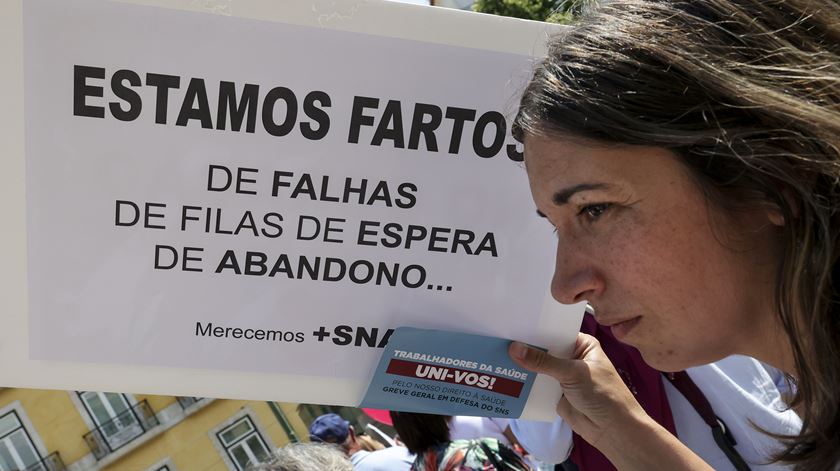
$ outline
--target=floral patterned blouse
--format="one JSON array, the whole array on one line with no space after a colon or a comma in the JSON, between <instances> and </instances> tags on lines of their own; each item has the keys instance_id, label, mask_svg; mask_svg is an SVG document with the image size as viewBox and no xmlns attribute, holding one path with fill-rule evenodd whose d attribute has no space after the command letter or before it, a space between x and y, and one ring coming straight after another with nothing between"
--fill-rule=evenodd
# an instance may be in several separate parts
<instances>
[{"instance_id":1,"label":"floral patterned blouse","mask_svg":"<svg viewBox=\"0 0 840 471\"><path fill-rule=\"evenodd\" d=\"M418 455L410 471L531 471L532 469L519 454L507 446L492 438L483 438L470 440L456 440L433 447Z\"/></svg>"}]
</instances>

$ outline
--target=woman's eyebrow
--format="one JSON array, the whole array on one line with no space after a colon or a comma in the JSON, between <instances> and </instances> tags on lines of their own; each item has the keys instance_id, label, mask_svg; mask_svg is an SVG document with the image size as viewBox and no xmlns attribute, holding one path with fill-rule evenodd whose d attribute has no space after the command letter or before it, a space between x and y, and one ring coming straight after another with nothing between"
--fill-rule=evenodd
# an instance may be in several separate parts
<instances>
[{"instance_id":1,"label":"woman's eyebrow","mask_svg":"<svg viewBox=\"0 0 840 471\"><path fill-rule=\"evenodd\" d=\"M591 190L609 189L612 185L604 183L581 183L558 191L553 194L552 199L553 203L558 206L565 205L573 195L579 192Z\"/></svg>"},{"instance_id":2,"label":"woman's eyebrow","mask_svg":"<svg viewBox=\"0 0 840 471\"><path fill-rule=\"evenodd\" d=\"M576 193L584 191L593 190L609 189L614 186L606 183L583 183L564 189L560 190L554 193L552 200L555 205L560 206L567 204L569 199ZM541 211L537 209L536 212L539 217L544 218L548 217Z\"/></svg>"}]
</instances>

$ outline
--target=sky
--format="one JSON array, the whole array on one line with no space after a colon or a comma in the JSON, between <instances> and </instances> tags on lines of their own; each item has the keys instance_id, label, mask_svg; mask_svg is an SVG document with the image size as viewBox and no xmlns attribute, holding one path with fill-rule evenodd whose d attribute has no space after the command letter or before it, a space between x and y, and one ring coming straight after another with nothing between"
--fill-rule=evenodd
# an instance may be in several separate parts
<instances>
[{"instance_id":1,"label":"sky","mask_svg":"<svg viewBox=\"0 0 840 471\"><path fill-rule=\"evenodd\" d=\"M421 5L429 5L431 1L427 0L389 0L401 3L407 3Z\"/></svg>"}]
</instances>

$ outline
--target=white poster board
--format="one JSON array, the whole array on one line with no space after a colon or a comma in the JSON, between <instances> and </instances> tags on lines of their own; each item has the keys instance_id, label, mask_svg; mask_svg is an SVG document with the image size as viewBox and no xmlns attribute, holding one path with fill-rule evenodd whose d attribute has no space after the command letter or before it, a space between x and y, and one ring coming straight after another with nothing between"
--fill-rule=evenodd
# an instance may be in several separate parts
<instances>
[{"instance_id":1,"label":"white poster board","mask_svg":"<svg viewBox=\"0 0 840 471\"><path fill-rule=\"evenodd\" d=\"M404 325L513 338L547 346L567 345L577 328L581 306L562 309L544 302L553 262L551 228L534 216L518 145L509 134L517 98L546 34L547 25L437 9L373 2L166 2L165 7L149 2L27 0L3 6L3 84L2 140L4 145L3 230L1 374L5 386L122 391L356 405L391 328Z\"/></svg>"}]
</instances>

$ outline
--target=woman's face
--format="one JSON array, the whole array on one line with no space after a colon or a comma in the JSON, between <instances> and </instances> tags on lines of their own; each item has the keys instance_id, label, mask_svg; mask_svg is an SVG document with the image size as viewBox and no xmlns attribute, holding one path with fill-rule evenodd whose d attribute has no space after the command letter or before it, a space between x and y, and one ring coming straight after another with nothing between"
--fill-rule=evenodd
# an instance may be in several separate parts
<instances>
[{"instance_id":1,"label":"woman's face","mask_svg":"<svg viewBox=\"0 0 840 471\"><path fill-rule=\"evenodd\" d=\"M539 210L557 230L557 249L552 294L562 304L587 300L594 306L597 322L610 327L618 339L639 349L648 363L661 370L673 371L718 360L733 353L755 354L769 336L761 333L774 328L773 294L779 246L778 227L771 223L766 208L729 215L711 207L681 162L665 148L605 145L574 139L528 136L525 141L525 160L533 197Z\"/></svg>"}]
</instances>

